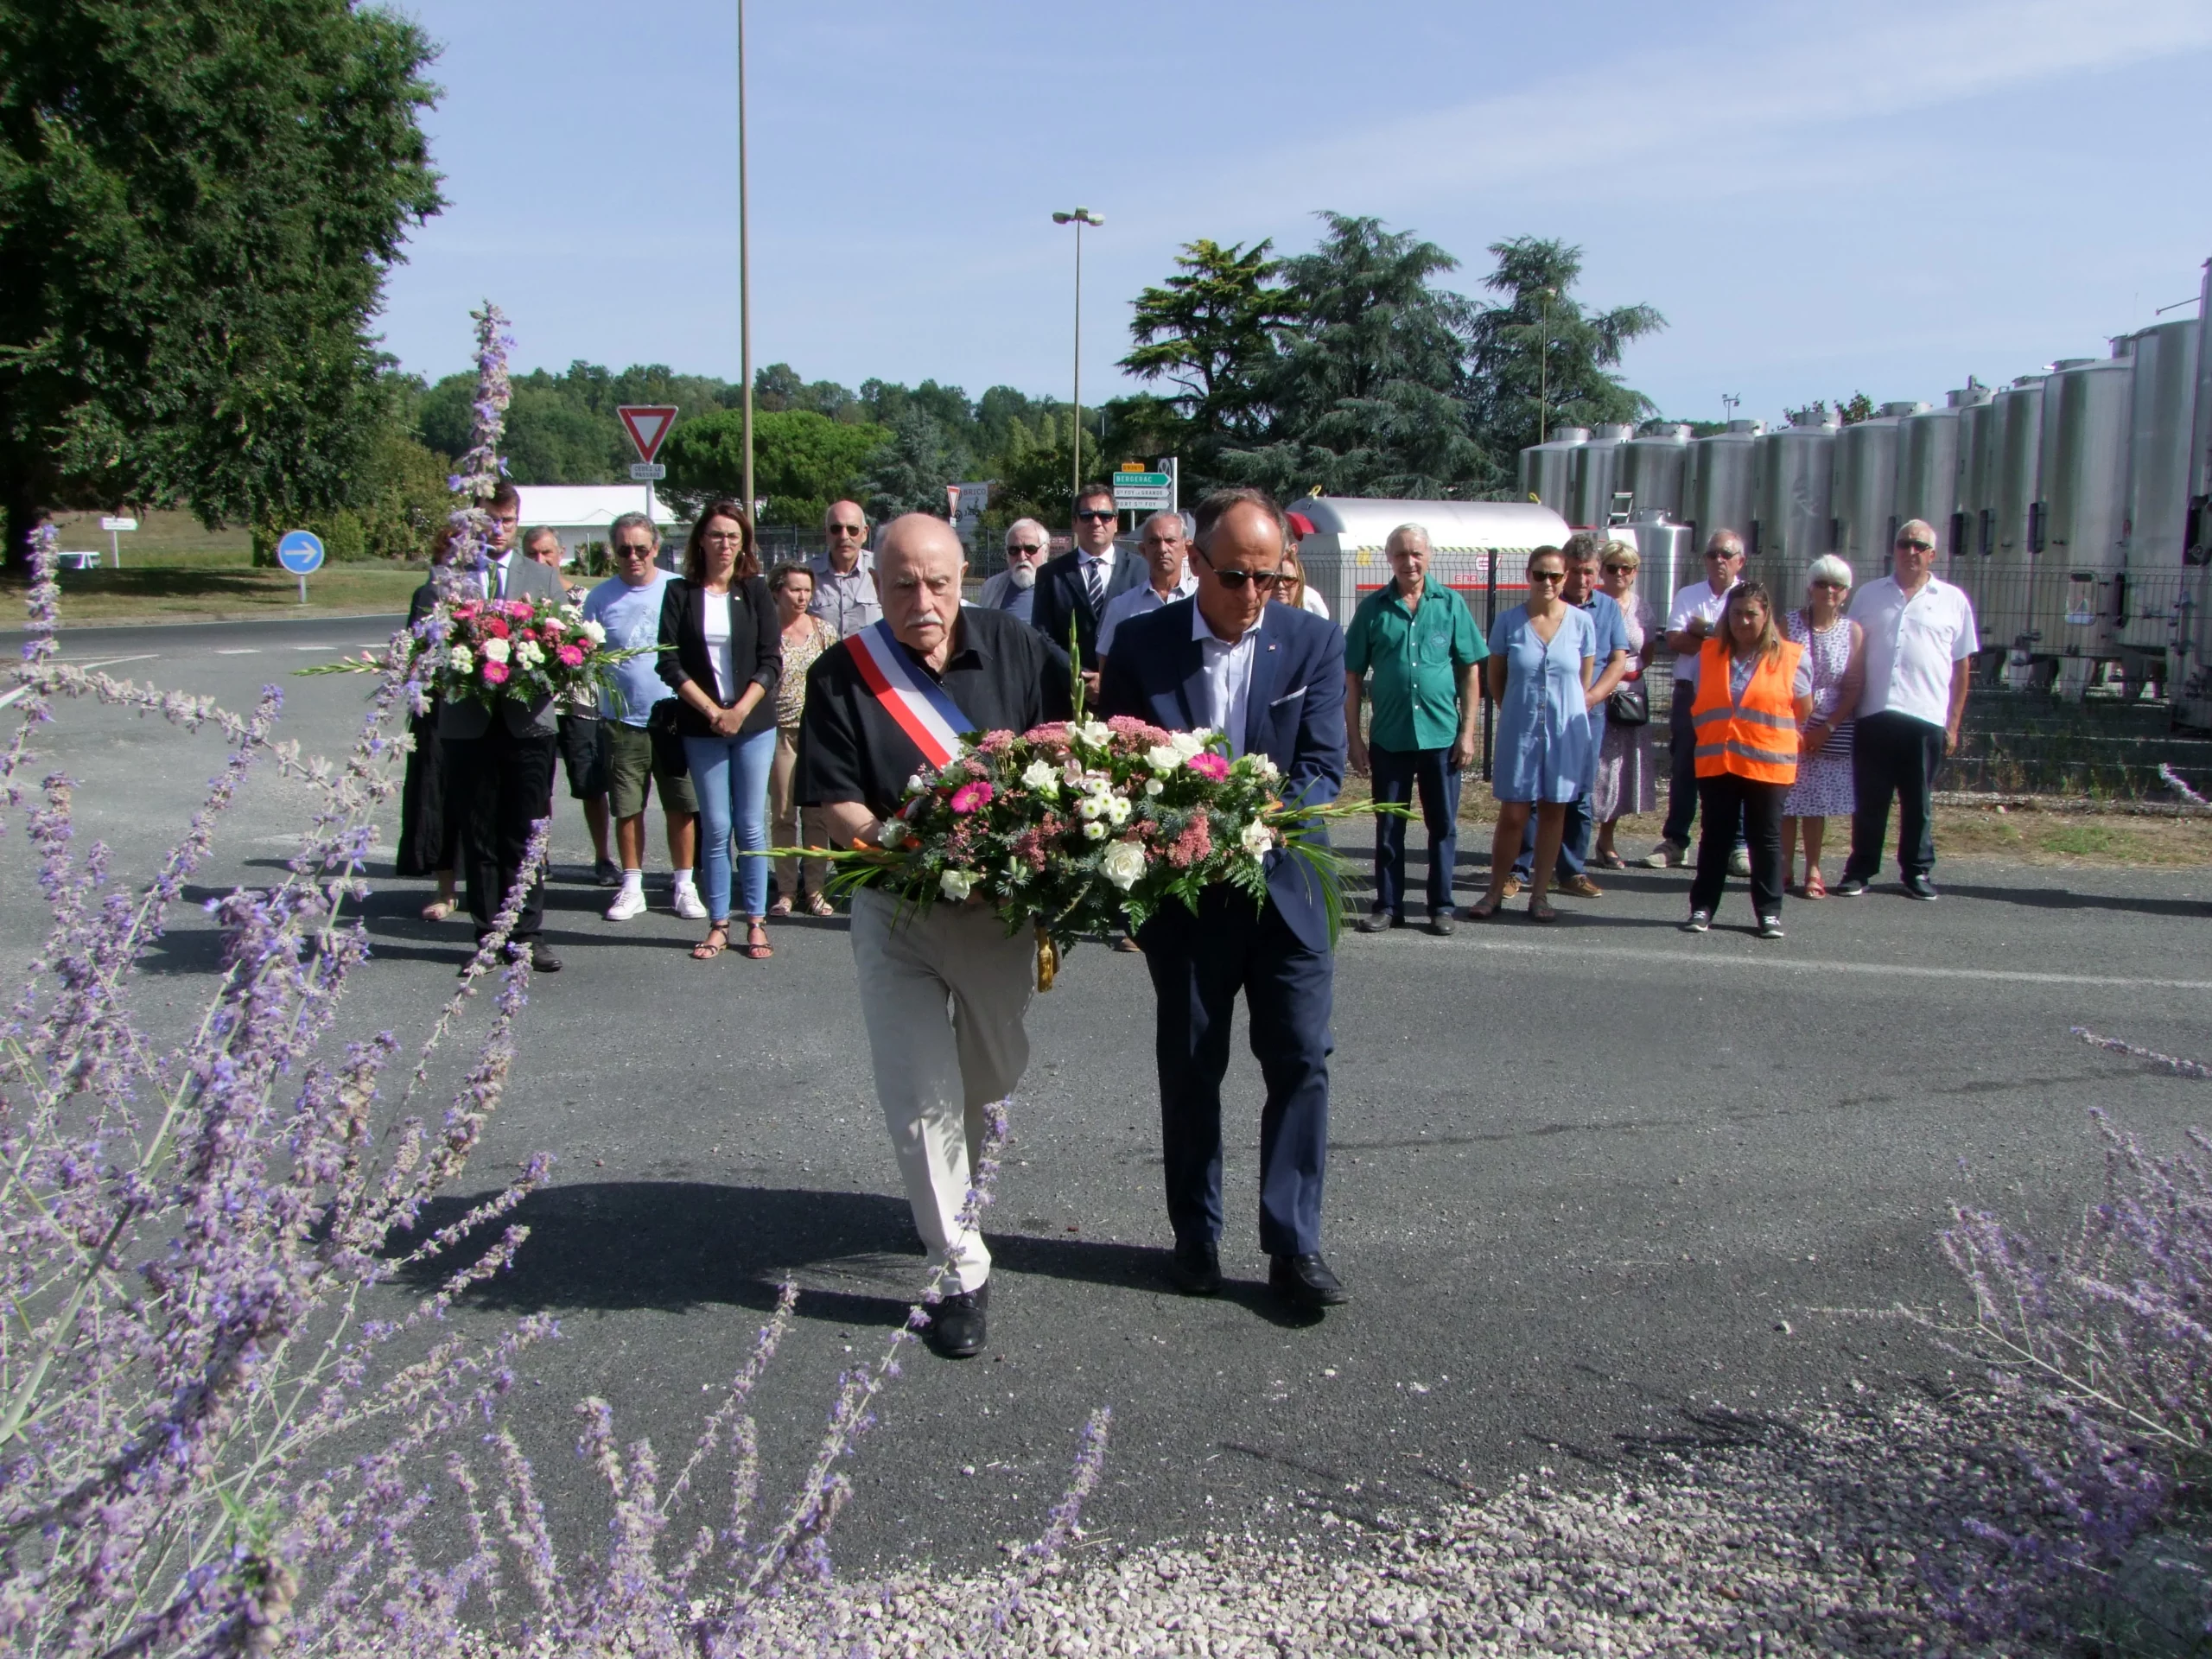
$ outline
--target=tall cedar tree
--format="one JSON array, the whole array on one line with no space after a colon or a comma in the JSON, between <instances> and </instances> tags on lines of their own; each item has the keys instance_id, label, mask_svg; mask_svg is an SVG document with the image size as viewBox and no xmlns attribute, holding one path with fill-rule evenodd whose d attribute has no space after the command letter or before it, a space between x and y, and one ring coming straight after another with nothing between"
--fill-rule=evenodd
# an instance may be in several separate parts
<instances>
[{"instance_id":1,"label":"tall cedar tree","mask_svg":"<svg viewBox=\"0 0 2212 1659\"><path fill-rule=\"evenodd\" d=\"M1465 353L1477 308L1462 296L1434 286L1434 279L1457 268L1458 261L1433 244L1384 227L1378 219L1323 213L1326 232L1315 251L1281 261L1283 303L1293 321L1277 329L1278 353L1261 379L1260 394L1271 416L1266 441L1225 448L1220 463L1228 476L1292 495L1315 488L1336 495L1442 498L1478 494L1497 468L1467 429Z\"/></svg>"},{"instance_id":2,"label":"tall cedar tree","mask_svg":"<svg viewBox=\"0 0 2212 1659\"><path fill-rule=\"evenodd\" d=\"M35 513L47 505L187 502L210 525L346 504L384 415L367 324L406 230L443 206L417 118L436 92L421 76L435 54L423 32L396 15L336 0L0 0L0 474L11 559L23 558Z\"/></svg>"},{"instance_id":3,"label":"tall cedar tree","mask_svg":"<svg viewBox=\"0 0 2212 1659\"><path fill-rule=\"evenodd\" d=\"M1147 287L1134 302L1130 332L1137 346L1120 364L1141 380L1166 383L1176 390L1162 399L1181 420L1180 429L1171 434L1154 414L1150 420L1181 451L1191 478L1211 478L1217 470L1214 459L1224 444L1249 445L1267 435L1262 385L1277 355L1276 332L1294 319L1283 289L1272 283L1280 265L1270 257L1271 241L1263 240L1249 248L1200 238L1186 245L1176 258L1177 272L1159 287Z\"/></svg>"},{"instance_id":4,"label":"tall cedar tree","mask_svg":"<svg viewBox=\"0 0 2212 1659\"><path fill-rule=\"evenodd\" d=\"M1522 448L1538 442L1541 408L1542 428L1633 422L1655 411L1649 400L1608 372L1620 362L1626 344L1665 327L1665 319L1650 305L1635 304L1586 314L1570 292L1582 271L1582 251L1555 240L1521 237L1490 245L1497 264L1484 286L1507 298L1478 315L1471 330L1470 388L1471 422L1491 451L1509 466Z\"/></svg>"}]
</instances>

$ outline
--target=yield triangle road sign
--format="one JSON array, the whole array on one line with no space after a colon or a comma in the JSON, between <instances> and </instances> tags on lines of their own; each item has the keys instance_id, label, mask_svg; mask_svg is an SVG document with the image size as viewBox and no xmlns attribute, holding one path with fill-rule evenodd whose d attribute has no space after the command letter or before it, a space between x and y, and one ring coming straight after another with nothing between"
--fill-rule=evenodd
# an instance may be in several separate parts
<instances>
[{"instance_id":1,"label":"yield triangle road sign","mask_svg":"<svg viewBox=\"0 0 2212 1659\"><path fill-rule=\"evenodd\" d=\"M652 463L671 427L677 412L676 406L619 406L617 412L643 462Z\"/></svg>"}]
</instances>

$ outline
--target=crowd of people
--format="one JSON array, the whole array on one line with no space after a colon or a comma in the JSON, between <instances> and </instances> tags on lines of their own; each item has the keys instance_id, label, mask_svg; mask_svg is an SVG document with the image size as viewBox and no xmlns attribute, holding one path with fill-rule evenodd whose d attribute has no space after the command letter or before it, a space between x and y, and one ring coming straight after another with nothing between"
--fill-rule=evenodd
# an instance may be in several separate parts
<instances>
[{"instance_id":1,"label":"crowd of people","mask_svg":"<svg viewBox=\"0 0 2212 1659\"><path fill-rule=\"evenodd\" d=\"M1525 889L1531 921L1554 921L1554 893L1602 898L1591 871L1621 869L1620 820L1656 809L1662 764L1670 776L1662 836L1644 866L1695 866L1685 929L1709 931L1732 874L1747 880L1758 936L1780 938L1783 894L1857 896L1876 875L1894 802L1904 891L1933 900L1930 791L1942 757L1957 745L1976 632L1967 596L1931 573L1936 536L1916 519L1898 531L1891 574L1859 584L1840 558L1818 560L1796 609L1744 577L1741 538L1724 529L1704 549L1704 577L1670 596L1662 627L1639 591L1639 551L1628 541L1582 532L1528 556L1526 599L1480 628L1464 598L1432 574L1428 531L1402 524L1382 549L1392 575L1338 626L1296 557L1309 524L1255 489L1218 491L1194 515L1154 513L1123 547L1111 490L1081 489L1065 552L1031 518L1007 527L1003 566L966 598L966 553L942 519L907 514L870 551L868 519L850 500L829 509L820 556L764 569L752 518L734 500L708 503L676 553L643 513L616 519L608 538L615 574L581 594L582 612L632 655L588 706L444 704L417 717L404 796L399 870L438 880L423 916L442 920L465 904L480 941L518 880L534 823L550 814L556 754L590 830L610 924L644 915L646 808L658 794L677 915L707 924L690 956L772 957L772 918L834 913L818 850L880 838L936 740L1066 716L1078 674L1090 709L1182 731L1206 726L1281 766L1287 798L1333 800L1347 770L1369 776L1377 812L1370 934L1407 925L1406 824L1416 801L1428 835L1426 926L1451 934L1459 800L1488 699L1495 822L1486 887L1465 914L1485 921ZM1349 1297L1319 1252L1334 953L1323 893L1300 864L1275 858L1264 904L1215 888L1194 915L1170 905L1117 947L1144 957L1158 1002L1157 1051L1173 1286L1201 1296L1221 1287L1222 1086L1235 999L1243 995L1264 1082L1259 1237L1276 1292L1311 1313ZM850 933L878 1090L918 1229L950 1283L928 1332L938 1351L962 1357L983 1348L990 1256L962 1209L990 1105L1011 1092L1026 1066L1031 943L979 906L944 903L917 914L866 888L852 898ZM454 579L491 597L562 594L560 538L540 530L518 540L519 499L506 486L491 500L491 546ZM511 946L550 973L540 877L524 895ZM1662 648L1674 675L1663 762L1648 684ZM1850 855L1831 888L1821 864L1829 817L1850 819ZM436 603L435 582L416 594L416 620Z\"/></svg>"}]
</instances>

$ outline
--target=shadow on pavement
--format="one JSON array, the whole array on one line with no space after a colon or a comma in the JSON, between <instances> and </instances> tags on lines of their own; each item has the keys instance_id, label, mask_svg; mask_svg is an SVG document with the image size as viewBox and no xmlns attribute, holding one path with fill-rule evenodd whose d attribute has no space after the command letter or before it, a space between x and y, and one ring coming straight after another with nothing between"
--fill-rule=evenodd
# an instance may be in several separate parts
<instances>
[{"instance_id":1,"label":"shadow on pavement","mask_svg":"<svg viewBox=\"0 0 2212 1659\"><path fill-rule=\"evenodd\" d=\"M747 1187L688 1181L613 1181L549 1186L531 1194L505 1219L478 1230L450 1252L407 1272L406 1283L428 1291L512 1224L531 1230L510 1270L473 1289L467 1305L506 1313L632 1310L686 1312L717 1305L769 1310L785 1276L800 1283L799 1314L847 1324L899 1325L925 1282L920 1243L904 1198L873 1193ZM1050 1236L1001 1233L985 1229L996 1271L1153 1292L1162 1290L1166 1251L1154 1247ZM1262 1282L1236 1281L1224 1287L1224 1298L1280 1323L1306 1322L1277 1305ZM433 1234L493 1194L435 1199L425 1210L414 1237Z\"/></svg>"}]
</instances>

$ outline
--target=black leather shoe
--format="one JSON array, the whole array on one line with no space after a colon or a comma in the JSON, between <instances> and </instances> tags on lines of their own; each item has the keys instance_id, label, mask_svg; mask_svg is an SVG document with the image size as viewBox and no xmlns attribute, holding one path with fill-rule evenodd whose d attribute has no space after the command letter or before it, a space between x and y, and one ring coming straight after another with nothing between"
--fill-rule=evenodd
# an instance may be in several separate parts
<instances>
[{"instance_id":1,"label":"black leather shoe","mask_svg":"<svg viewBox=\"0 0 2212 1659\"><path fill-rule=\"evenodd\" d=\"M1427 931L1433 935L1439 937L1449 937L1454 932L1455 922L1454 912L1449 908L1431 912L1427 923Z\"/></svg>"},{"instance_id":2,"label":"black leather shoe","mask_svg":"<svg viewBox=\"0 0 2212 1659\"><path fill-rule=\"evenodd\" d=\"M1179 1293L1191 1296L1211 1296L1218 1293L1223 1284L1217 1245L1211 1241L1179 1242L1174 1247L1167 1269L1168 1280Z\"/></svg>"},{"instance_id":3,"label":"black leather shoe","mask_svg":"<svg viewBox=\"0 0 2212 1659\"><path fill-rule=\"evenodd\" d=\"M1937 901L1939 895L1932 881L1924 874L1906 876L1903 881L1903 888L1907 896L1915 899L1929 902Z\"/></svg>"},{"instance_id":4,"label":"black leather shoe","mask_svg":"<svg viewBox=\"0 0 2212 1659\"><path fill-rule=\"evenodd\" d=\"M561 958L548 946L540 940L533 939L530 943L531 964L534 973L550 974L560 972L563 965Z\"/></svg>"},{"instance_id":5,"label":"black leather shoe","mask_svg":"<svg viewBox=\"0 0 2212 1659\"><path fill-rule=\"evenodd\" d=\"M1269 1279L1270 1288L1299 1306L1314 1311L1350 1302L1350 1295L1318 1252L1296 1255L1279 1255L1273 1257Z\"/></svg>"},{"instance_id":6,"label":"black leather shoe","mask_svg":"<svg viewBox=\"0 0 2212 1659\"><path fill-rule=\"evenodd\" d=\"M925 1337L930 1346L941 1357L957 1359L973 1357L982 1351L986 1344L988 1281L971 1292L948 1294L932 1309Z\"/></svg>"},{"instance_id":7,"label":"black leather shoe","mask_svg":"<svg viewBox=\"0 0 2212 1659\"><path fill-rule=\"evenodd\" d=\"M1360 918L1357 924L1357 931L1370 934L1382 932L1402 925L1401 920L1388 912L1374 911Z\"/></svg>"}]
</instances>

